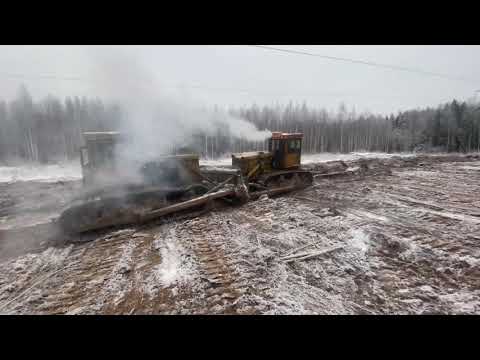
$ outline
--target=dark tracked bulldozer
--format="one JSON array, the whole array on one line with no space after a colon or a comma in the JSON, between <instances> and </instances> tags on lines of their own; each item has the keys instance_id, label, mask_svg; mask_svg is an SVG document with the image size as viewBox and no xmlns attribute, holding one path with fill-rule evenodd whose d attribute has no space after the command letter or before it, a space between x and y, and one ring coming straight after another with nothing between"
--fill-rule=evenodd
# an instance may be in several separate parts
<instances>
[{"instance_id":1,"label":"dark tracked bulldozer","mask_svg":"<svg viewBox=\"0 0 480 360\"><path fill-rule=\"evenodd\" d=\"M65 233L80 233L115 226L142 223L176 213L194 210L210 205L216 201L232 204L241 203L258 198L264 194L275 195L309 186L313 180L312 173L301 168L302 133L291 134L275 132L269 140L269 151L232 154L232 167L212 170L200 168L198 155L190 154L160 156L154 160L143 163L126 163L119 155L127 140L120 133L112 132L84 133L86 147L81 149L81 161L83 177L84 191L60 216L59 223Z\"/></svg>"}]
</instances>

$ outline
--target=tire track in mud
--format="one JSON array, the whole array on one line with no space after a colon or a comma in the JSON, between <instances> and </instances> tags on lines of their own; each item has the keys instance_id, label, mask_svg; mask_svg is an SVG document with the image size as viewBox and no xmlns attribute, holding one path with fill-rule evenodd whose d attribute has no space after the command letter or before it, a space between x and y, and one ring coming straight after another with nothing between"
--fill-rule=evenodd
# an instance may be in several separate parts
<instances>
[{"instance_id":1,"label":"tire track in mud","mask_svg":"<svg viewBox=\"0 0 480 360\"><path fill-rule=\"evenodd\" d=\"M125 290L116 303L109 302L100 310L104 314L150 314L160 312L156 306L161 295L152 296L147 292L145 287L149 276L157 265L161 263L161 257L155 249L153 243L154 242L156 227L153 231L143 231L133 234L131 241L135 242L132 250L130 263L120 270L125 283Z\"/></svg>"},{"instance_id":2,"label":"tire track in mud","mask_svg":"<svg viewBox=\"0 0 480 360\"><path fill-rule=\"evenodd\" d=\"M42 288L54 278L59 276L64 269L65 262L72 250L72 245L64 248L50 248L46 250L39 255L29 254L20 259L5 263L6 268L2 275L11 276L16 280L1 288L0 302L0 313L15 313L25 304L31 306L39 303L44 296ZM2 278L2 283L6 282Z\"/></svg>"},{"instance_id":3,"label":"tire track in mud","mask_svg":"<svg viewBox=\"0 0 480 360\"><path fill-rule=\"evenodd\" d=\"M344 215L353 216L357 219L352 223L368 232L371 238L377 238L369 255L377 264L374 279L366 282L360 278L356 280L358 287L365 293L357 301L370 300L361 307L365 310L380 313L457 313L456 305L443 300L457 293L473 294L479 289L480 279L472 276L479 268L465 263L464 257L469 257L476 252L478 257L478 242L475 235L480 230L478 226L477 207L465 205L472 203L476 198L479 176L447 169L455 164L440 166L432 167L432 174L443 173L430 182L430 178L412 175L386 178L383 182L378 178L353 183L349 186L342 183L327 183L322 192L317 192L320 201L311 200L320 204L324 203L326 193L333 192L338 201L335 205ZM402 241L414 247L412 257L403 257ZM428 180L429 186L423 185Z\"/></svg>"},{"instance_id":4,"label":"tire track in mud","mask_svg":"<svg viewBox=\"0 0 480 360\"><path fill-rule=\"evenodd\" d=\"M192 299L197 295L188 291L173 294L170 287L160 287L152 295L145 290L146 283L152 282L151 276L156 266L162 263L163 259L153 245L154 237L159 236L162 242L161 233L168 231L171 225L164 225L151 228L142 228L140 232L133 230L120 230L88 243L70 246L71 250L63 261L63 268L54 268L49 272L41 271L53 267L46 255L44 266L30 267L31 263L25 266L29 270L11 296L2 299L0 306L9 305L12 299L16 301L5 309L6 311L36 314L129 314L174 313L184 310L188 313L219 313L233 314L237 313L236 301L245 293L246 286L245 281L236 271L231 260L223 250L223 240L218 232L214 234L207 229L212 226L205 217L206 224L173 224L176 231L176 241L191 248L199 263L203 279L207 282L203 303ZM54 272L58 272L40 286L41 292L33 301L29 299L29 295L22 292ZM186 304L183 310L179 303L185 300ZM253 313L247 309L243 311Z\"/></svg>"},{"instance_id":5,"label":"tire track in mud","mask_svg":"<svg viewBox=\"0 0 480 360\"><path fill-rule=\"evenodd\" d=\"M24 256L24 269L17 272L1 265L9 276L0 275L0 289L5 289L10 280L17 282L17 289L0 293L0 308L5 305L5 311L20 313L78 314L87 313L128 314L177 313L225 314L276 312L285 313L297 311L294 301L308 312L346 312L387 313L456 312L455 299L450 302L444 299L459 293L473 296L480 291L480 268L466 264L467 260L480 257L478 228L458 220L423 211L421 204L396 201L393 196L410 196L414 199L431 201L436 206L440 203L445 210L464 214L475 207L458 204L457 200L475 199L478 186L470 185L479 179L479 175L447 170L451 164L432 165L432 173L444 172L432 179L420 176L379 176L354 179L348 182L318 181L316 186L301 193L303 200L288 195L271 203L253 202L239 208L231 208L182 222L176 221L162 225L143 226L109 233L89 242L68 248L56 248L52 254L44 253ZM333 256L283 267L256 257L255 251L269 249L276 256L287 248L302 245L316 232L327 238L321 246L349 241L347 234L351 229L364 231L369 237L369 249L366 258L359 260L351 249ZM199 273L182 285L159 285L152 294L145 289L158 281L150 277L165 260L153 243L157 241L176 241L195 260ZM321 207L330 207L341 209L339 218L318 218L315 212ZM300 206L295 220L289 218L296 206ZM403 251L402 242L408 243L413 248ZM291 238L282 239L281 234L288 231ZM368 187L382 193L375 196ZM286 295L278 297L278 288ZM258 305L261 301L268 304L264 307ZM261 299L255 304L255 296Z\"/></svg>"},{"instance_id":6,"label":"tire track in mud","mask_svg":"<svg viewBox=\"0 0 480 360\"><path fill-rule=\"evenodd\" d=\"M77 247L66 261L68 262L64 272L59 274L62 280L62 284L57 288L53 287L51 292L46 296L44 304L37 308L43 313L52 314L61 314L94 313L100 311L103 305L103 300L101 294L122 254L129 232L124 231L123 236L116 233L107 235L106 237L96 240L86 245L81 245Z\"/></svg>"},{"instance_id":7,"label":"tire track in mud","mask_svg":"<svg viewBox=\"0 0 480 360\"><path fill-rule=\"evenodd\" d=\"M367 217L364 221L364 225L376 225L379 232L379 226L384 231L402 237L407 237L417 235L415 241L420 244L427 244L432 247L439 248L445 247L445 250L450 250L453 243L464 240L465 236L470 236L463 231L460 231L456 234L452 234L451 229L456 226L460 226L463 228L461 221L445 215L427 212L422 215L417 217L415 221L407 220L412 217L407 213L402 213L403 210L412 212L412 207L397 203L383 200L383 205L391 204L392 206L390 210L384 207L382 211L369 208L368 210L362 204L362 200L357 198L358 202L354 202L355 198L352 195L351 199L354 204L341 209L344 213L353 215L360 219ZM422 208L416 207L414 211L422 211ZM385 199L388 198L389 193L385 192ZM380 221L382 217L386 221ZM473 231L471 235L476 234ZM372 213L372 216L367 215Z\"/></svg>"},{"instance_id":8,"label":"tire track in mud","mask_svg":"<svg viewBox=\"0 0 480 360\"><path fill-rule=\"evenodd\" d=\"M22 294L20 289L16 289L15 293L20 295L16 301L14 306L10 307L11 311L23 313L64 314L73 309L82 309L99 310L99 306L96 304L101 287L116 263L116 259L121 252L125 239L124 237L115 238L115 234L111 234L87 244L72 245L65 249L71 249L58 267L49 255L50 249L60 250L54 248L50 248L35 257L32 261L45 261L46 267L55 267L50 273L46 274L31 267L30 272L36 271L39 275L33 276L25 276L25 280L15 281L22 284L22 288L34 287L39 278L46 276L47 278L26 294ZM29 268L32 264L27 263L25 267ZM48 274L56 274L48 279ZM32 297L32 292L37 295Z\"/></svg>"}]
</instances>

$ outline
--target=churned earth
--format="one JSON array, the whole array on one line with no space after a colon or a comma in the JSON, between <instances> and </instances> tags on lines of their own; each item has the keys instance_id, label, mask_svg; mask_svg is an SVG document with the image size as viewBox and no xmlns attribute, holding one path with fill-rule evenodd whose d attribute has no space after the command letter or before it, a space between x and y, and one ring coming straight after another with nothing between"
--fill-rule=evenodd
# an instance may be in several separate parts
<instances>
[{"instance_id":1,"label":"churned earth","mask_svg":"<svg viewBox=\"0 0 480 360\"><path fill-rule=\"evenodd\" d=\"M86 241L44 244L11 253L0 260L0 313L5 314L435 314L480 314L480 159L479 155L459 156L427 156L426 155L369 159L360 157L332 164L332 169L341 166L364 171L353 171L351 176L328 178L321 176L326 171L325 163L311 162L307 164L317 175L313 187L275 198L263 197L239 207L226 207L190 216L96 234ZM56 192L58 202L67 201L68 193ZM26 212L20 203L7 203ZM0 243L0 253L9 248ZM66 183L57 186L65 190ZM35 212L42 214L40 206Z\"/></svg>"}]
</instances>

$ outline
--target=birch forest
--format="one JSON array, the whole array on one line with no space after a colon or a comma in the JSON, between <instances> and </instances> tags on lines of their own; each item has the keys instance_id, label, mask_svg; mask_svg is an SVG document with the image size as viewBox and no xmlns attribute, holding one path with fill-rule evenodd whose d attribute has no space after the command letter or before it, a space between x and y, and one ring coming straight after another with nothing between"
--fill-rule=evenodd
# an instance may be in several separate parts
<instances>
[{"instance_id":1,"label":"birch forest","mask_svg":"<svg viewBox=\"0 0 480 360\"><path fill-rule=\"evenodd\" d=\"M415 151L438 152L465 152L480 151L480 104L472 102L464 102L453 100L437 106L400 112L386 116L372 113L357 113L342 103L336 111L328 111L324 107L291 102L287 104L262 107L255 105L227 110L233 115L241 117L255 124L259 130L263 130L304 133L303 153L333 152L344 153L361 151L376 152L408 152ZM0 101L0 162L5 163L12 161L29 161L42 163L76 159L83 140L82 131L115 131L119 120L126 115L120 104L107 104L97 98L93 99L74 97L62 99L50 96L35 102L24 85L13 101ZM190 143L181 145L208 158L214 158L234 152L265 150L267 142L251 142L239 139L219 128L214 134L197 134Z\"/></svg>"}]
</instances>

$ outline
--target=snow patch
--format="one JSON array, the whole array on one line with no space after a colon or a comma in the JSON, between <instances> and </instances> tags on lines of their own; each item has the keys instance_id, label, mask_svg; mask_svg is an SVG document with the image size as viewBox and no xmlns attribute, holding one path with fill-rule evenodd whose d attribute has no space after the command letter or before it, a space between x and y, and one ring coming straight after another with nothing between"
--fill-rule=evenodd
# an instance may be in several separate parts
<instances>
[{"instance_id":1,"label":"snow patch","mask_svg":"<svg viewBox=\"0 0 480 360\"><path fill-rule=\"evenodd\" d=\"M353 152L348 154L334 153L302 154L302 158L301 160L302 164L308 164L326 162L338 160L346 161L362 159L388 159L394 157L413 157L417 155L413 153L393 153L391 154L379 152ZM231 157L223 157L216 159L200 159L200 165L209 166L223 166L221 167L231 166Z\"/></svg>"},{"instance_id":2,"label":"snow patch","mask_svg":"<svg viewBox=\"0 0 480 360\"><path fill-rule=\"evenodd\" d=\"M374 220L378 220L382 222L390 222L390 220L386 217L367 211L360 210L354 209L356 210L350 209L349 211L360 218L369 218Z\"/></svg>"},{"instance_id":3,"label":"snow patch","mask_svg":"<svg viewBox=\"0 0 480 360\"><path fill-rule=\"evenodd\" d=\"M81 168L79 162L78 161L61 164L43 165L2 166L0 168L0 183L7 183L19 181L33 181L46 182L69 181L78 180L82 178Z\"/></svg>"},{"instance_id":4,"label":"snow patch","mask_svg":"<svg viewBox=\"0 0 480 360\"><path fill-rule=\"evenodd\" d=\"M370 244L370 240L369 235L364 232L363 230L359 229L351 229L349 233L350 237L348 241L349 245L353 248L358 250L362 253L364 254L366 253L368 249Z\"/></svg>"},{"instance_id":5,"label":"snow patch","mask_svg":"<svg viewBox=\"0 0 480 360\"><path fill-rule=\"evenodd\" d=\"M464 170L469 170L480 171L480 166L460 166L457 168Z\"/></svg>"},{"instance_id":6,"label":"snow patch","mask_svg":"<svg viewBox=\"0 0 480 360\"><path fill-rule=\"evenodd\" d=\"M114 303L118 302L124 295L127 292L129 283L125 277L126 274L131 271L132 265L132 258L133 252L135 248L135 242L136 241L132 240L122 246L122 253L119 260L115 265L112 271L111 276L105 287L105 288L110 294L114 294Z\"/></svg>"},{"instance_id":7,"label":"snow patch","mask_svg":"<svg viewBox=\"0 0 480 360\"><path fill-rule=\"evenodd\" d=\"M232 161L231 157L221 157L223 158L213 159L201 159L200 161L200 165L203 166L213 167L218 166L230 166L232 162Z\"/></svg>"},{"instance_id":8,"label":"snow patch","mask_svg":"<svg viewBox=\"0 0 480 360\"><path fill-rule=\"evenodd\" d=\"M166 238L157 237L154 241L154 246L160 253L162 261L154 270L154 275L156 279L161 285L163 287L168 287L172 285L179 285L187 283L194 278L195 265L186 251L178 242L175 235L175 230L172 228Z\"/></svg>"},{"instance_id":9,"label":"snow patch","mask_svg":"<svg viewBox=\"0 0 480 360\"><path fill-rule=\"evenodd\" d=\"M45 270L49 268L55 268L59 267L70 253L73 247L73 244L65 248L60 248L50 247L38 254L32 253L16 258L11 264L10 267L16 272L21 272L25 271L31 273L33 273L40 269Z\"/></svg>"},{"instance_id":10,"label":"snow patch","mask_svg":"<svg viewBox=\"0 0 480 360\"><path fill-rule=\"evenodd\" d=\"M388 159L394 157L413 157L417 155L410 153L398 153L392 154L377 152L379 153L371 152L353 152L348 154L328 153L308 154L302 155L302 164L308 164L342 160L343 161L348 161L362 159Z\"/></svg>"},{"instance_id":11,"label":"snow patch","mask_svg":"<svg viewBox=\"0 0 480 360\"><path fill-rule=\"evenodd\" d=\"M478 301L478 297L480 294L478 290L473 292L469 291L462 291L464 290L444 295L439 295L439 299L444 302L445 302L450 306L451 310L454 314L477 314L480 310L480 302Z\"/></svg>"},{"instance_id":12,"label":"snow patch","mask_svg":"<svg viewBox=\"0 0 480 360\"><path fill-rule=\"evenodd\" d=\"M400 177L408 177L415 176L428 179L438 177L438 172L433 171L419 170L410 170L406 171L402 171L397 173L396 175Z\"/></svg>"}]
</instances>

